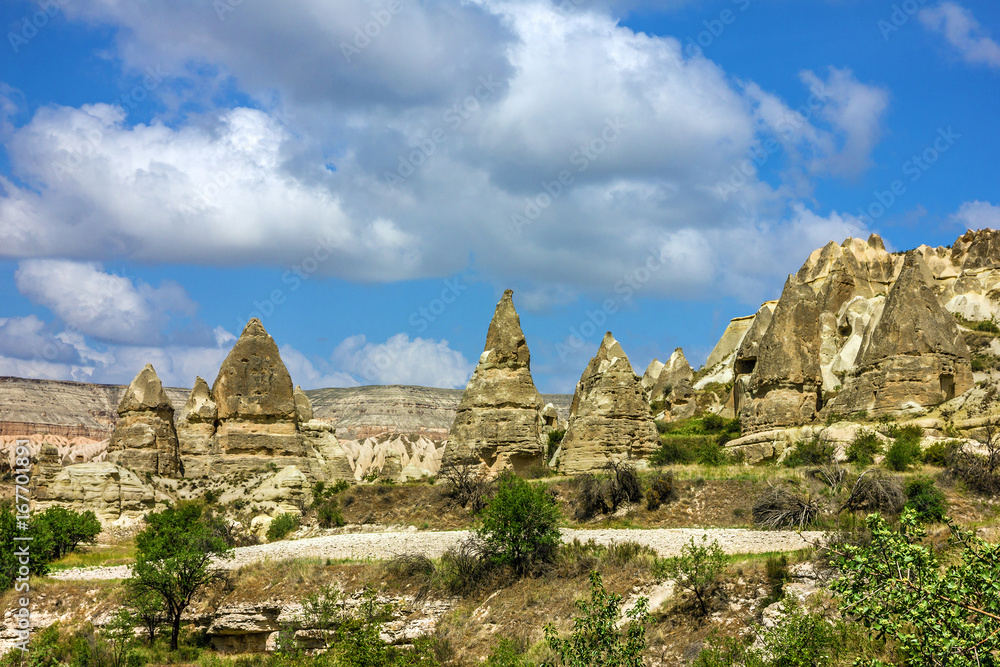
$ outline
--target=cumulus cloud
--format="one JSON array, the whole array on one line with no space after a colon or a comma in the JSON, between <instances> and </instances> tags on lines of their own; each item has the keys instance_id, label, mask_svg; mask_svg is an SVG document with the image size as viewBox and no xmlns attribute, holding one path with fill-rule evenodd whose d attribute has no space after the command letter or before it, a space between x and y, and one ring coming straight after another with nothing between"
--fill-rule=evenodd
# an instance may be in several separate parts
<instances>
[{"instance_id":1,"label":"cumulus cloud","mask_svg":"<svg viewBox=\"0 0 1000 667\"><path fill-rule=\"evenodd\" d=\"M359 378L363 384L395 384L428 386L448 388L461 388L465 386L474 367L460 352L451 349L447 340L436 341L417 337L411 340L403 333L392 336L383 343L369 343L364 335L358 335L347 338L335 349L332 358L336 365Z\"/></svg>"},{"instance_id":2,"label":"cumulus cloud","mask_svg":"<svg viewBox=\"0 0 1000 667\"><path fill-rule=\"evenodd\" d=\"M1000 44L989 36L970 10L955 2L945 2L935 7L921 10L917 17L928 30L941 34L967 63L978 64L1000 69Z\"/></svg>"},{"instance_id":3,"label":"cumulus cloud","mask_svg":"<svg viewBox=\"0 0 1000 667\"><path fill-rule=\"evenodd\" d=\"M126 277L106 273L99 263L56 260L28 260L21 263L15 274L16 285L20 292L37 304L46 306L70 328L97 339L110 342L154 344L161 341L171 314L193 316L197 307L180 285L172 281L165 281L155 288L142 282L136 283Z\"/></svg>"},{"instance_id":4,"label":"cumulus cloud","mask_svg":"<svg viewBox=\"0 0 1000 667\"><path fill-rule=\"evenodd\" d=\"M968 229L975 230L987 228L1000 229L1000 206L987 202L977 200L963 203L957 212L951 216L952 220Z\"/></svg>"},{"instance_id":5,"label":"cumulus cloud","mask_svg":"<svg viewBox=\"0 0 1000 667\"><path fill-rule=\"evenodd\" d=\"M360 280L390 281L452 274L470 267L489 280L551 285L548 295L538 292L537 306L569 300L578 292L607 293L646 262L651 248L670 261L642 286L653 296L689 296L743 285L729 267L742 266L739 240L781 245L795 241L796 205L812 185L802 174L856 174L867 165L887 102L886 93L843 70L803 74L803 97L821 85L829 93L824 107L807 117L796 117L796 106L747 82L738 84L704 56L686 57L678 39L636 33L618 24L609 3L581 4L568 13L549 0L405 3L357 55L343 50L383 6L375 2L348 0L329 7L307 0L285 2L280 14L246 2L221 16L198 0L149 0L140 7L123 0L80 0L64 10L73 19L117 26L120 56L136 70L161 64L181 86L163 85L158 91L198 87L200 72L230 80L260 107L221 109L132 125L121 108L102 104L39 109L27 124L11 129L8 151L17 181L0 180L0 256L226 264L266 264ZM738 186L719 194L763 137L776 135L785 117L798 118L784 154L773 157L782 182L768 183L751 171ZM751 275L776 269L771 261Z\"/></svg>"},{"instance_id":6,"label":"cumulus cloud","mask_svg":"<svg viewBox=\"0 0 1000 667\"><path fill-rule=\"evenodd\" d=\"M78 356L74 348L53 334L51 327L34 315L24 317L0 318L0 355L23 361L49 362L54 364L71 363L77 360Z\"/></svg>"},{"instance_id":7,"label":"cumulus cloud","mask_svg":"<svg viewBox=\"0 0 1000 667\"><path fill-rule=\"evenodd\" d=\"M289 345L283 345L280 349L281 357L287 368L294 383L301 386L305 389L358 386L359 382L348 373L338 371L322 370L327 364L320 360L315 362L296 349Z\"/></svg>"}]
</instances>

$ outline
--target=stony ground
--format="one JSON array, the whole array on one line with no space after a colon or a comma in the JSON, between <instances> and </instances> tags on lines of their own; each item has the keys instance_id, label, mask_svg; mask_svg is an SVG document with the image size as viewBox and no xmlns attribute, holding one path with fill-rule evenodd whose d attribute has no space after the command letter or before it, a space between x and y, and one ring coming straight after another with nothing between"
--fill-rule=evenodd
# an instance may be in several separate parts
<instances>
[{"instance_id":1,"label":"stony ground","mask_svg":"<svg viewBox=\"0 0 1000 667\"><path fill-rule=\"evenodd\" d=\"M226 568L233 569L264 560L281 560L299 558L350 559L355 560L383 560L402 554L423 554L434 559L469 536L468 531L449 531L445 532L402 530L394 531L339 534L278 542L235 549L233 558L223 562ZM620 529L578 530L566 529L562 535L564 541L571 542L575 539L585 542L591 540L601 544L632 541L647 545L663 556L679 555L682 546L693 537L699 541L704 534L710 540L716 540L727 554L737 554L794 551L810 546L809 542L821 539L823 533L814 531L800 533L792 531L760 531L741 529ZM121 579L129 576L129 566L61 570L51 576L56 579L73 580Z\"/></svg>"}]
</instances>

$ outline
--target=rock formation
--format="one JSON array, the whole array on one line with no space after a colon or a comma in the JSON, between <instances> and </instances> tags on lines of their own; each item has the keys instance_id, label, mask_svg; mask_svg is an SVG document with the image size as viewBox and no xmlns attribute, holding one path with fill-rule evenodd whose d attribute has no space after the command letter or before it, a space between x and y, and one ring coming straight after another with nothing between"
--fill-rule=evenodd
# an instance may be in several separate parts
<instances>
[{"instance_id":1,"label":"rock formation","mask_svg":"<svg viewBox=\"0 0 1000 667\"><path fill-rule=\"evenodd\" d=\"M655 357L647 367L642 377L641 382L643 389L646 393L648 398L661 373L666 366Z\"/></svg>"},{"instance_id":2,"label":"rock formation","mask_svg":"<svg viewBox=\"0 0 1000 667\"><path fill-rule=\"evenodd\" d=\"M93 510L102 522L113 522L125 517L136 519L155 508L156 495L153 489L131 471L110 463L86 463L68 466L62 469L48 485L44 505L58 505L80 510Z\"/></svg>"},{"instance_id":3,"label":"rock formation","mask_svg":"<svg viewBox=\"0 0 1000 667\"><path fill-rule=\"evenodd\" d=\"M300 386L296 386L293 392L293 397L295 406L297 421L300 423L304 423L313 419L314 415L311 403L308 397Z\"/></svg>"},{"instance_id":4,"label":"rock formation","mask_svg":"<svg viewBox=\"0 0 1000 667\"><path fill-rule=\"evenodd\" d=\"M641 383L620 345L609 331L578 382L571 407L569 424L561 446L559 468L561 472L572 475L600 470L607 462L629 460L642 466L658 445L657 433Z\"/></svg>"},{"instance_id":5,"label":"rock formation","mask_svg":"<svg viewBox=\"0 0 1000 667\"><path fill-rule=\"evenodd\" d=\"M953 316L945 310L926 281L930 273L919 252L914 251L907 254L901 271L890 292L878 319L865 336L855 371L851 373L842 392L832 402L829 410L839 413L848 413L862 410L878 415L943 403L973 387L969 350Z\"/></svg>"},{"instance_id":6,"label":"rock formation","mask_svg":"<svg viewBox=\"0 0 1000 667\"><path fill-rule=\"evenodd\" d=\"M789 276L770 323L759 344L757 360L753 372L736 402L740 407L741 428L746 433L813 422L821 406L822 378L819 363L819 309L816 296L811 288L794 276Z\"/></svg>"},{"instance_id":7,"label":"rock formation","mask_svg":"<svg viewBox=\"0 0 1000 667\"><path fill-rule=\"evenodd\" d=\"M681 348L677 347L674 351L668 361L658 375L656 381L651 388L649 397L651 401L662 400L683 382L691 383L693 379L693 372Z\"/></svg>"},{"instance_id":8,"label":"rock formation","mask_svg":"<svg viewBox=\"0 0 1000 667\"><path fill-rule=\"evenodd\" d=\"M178 416L176 428L180 445L180 455L185 477L205 477L211 473L211 459L218 453L215 444L215 425L218 415L218 410L206 381L198 376L194 387Z\"/></svg>"},{"instance_id":9,"label":"rock formation","mask_svg":"<svg viewBox=\"0 0 1000 667\"><path fill-rule=\"evenodd\" d=\"M147 365L134 379L123 396L118 408L119 420L111 437L108 447L109 461L138 472L164 476L180 476L179 446L174 424L174 409L152 365Z\"/></svg>"},{"instance_id":10,"label":"rock formation","mask_svg":"<svg viewBox=\"0 0 1000 667\"><path fill-rule=\"evenodd\" d=\"M530 371L530 354L512 300L512 290L507 290L498 304L488 330L484 351L462 397L449 436L445 459L459 461L473 460L481 462L495 472L505 469L523 470L543 460L545 450L543 442L545 430L542 412L544 403L533 382Z\"/></svg>"}]
</instances>

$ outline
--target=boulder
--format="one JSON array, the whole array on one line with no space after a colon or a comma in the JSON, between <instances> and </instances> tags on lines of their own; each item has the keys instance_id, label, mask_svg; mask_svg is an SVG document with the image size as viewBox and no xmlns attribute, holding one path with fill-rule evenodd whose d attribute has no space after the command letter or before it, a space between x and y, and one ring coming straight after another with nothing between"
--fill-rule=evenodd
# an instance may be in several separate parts
<instances>
[{"instance_id":1,"label":"boulder","mask_svg":"<svg viewBox=\"0 0 1000 667\"><path fill-rule=\"evenodd\" d=\"M179 476L181 470L178 439L174 424L174 409L153 367L147 364L125 391L118 408L119 420L108 443L108 461L142 473L173 477Z\"/></svg>"},{"instance_id":2,"label":"boulder","mask_svg":"<svg viewBox=\"0 0 1000 667\"><path fill-rule=\"evenodd\" d=\"M641 383L620 345L608 331L597 352L584 371L578 383L571 408L569 424L562 442L558 464L561 472L571 475L596 471L611 461L631 461L642 467L658 445L658 436Z\"/></svg>"},{"instance_id":3,"label":"boulder","mask_svg":"<svg viewBox=\"0 0 1000 667\"><path fill-rule=\"evenodd\" d=\"M79 511L92 510L104 522L116 521L123 516L138 518L155 509L156 497L155 491L130 470L107 462L77 464L63 468L47 487L46 504L63 506Z\"/></svg>"},{"instance_id":4,"label":"boulder","mask_svg":"<svg viewBox=\"0 0 1000 667\"><path fill-rule=\"evenodd\" d=\"M837 414L845 414L864 410L875 415L905 413L941 404L970 389L973 385L969 350L953 316L946 311L928 284L929 270L918 251L907 252L902 269L887 298L876 323L870 327L863 340L856 367L841 392L828 406L828 411Z\"/></svg>"},{"instance_id":5,"label":"boulder","mask_svg":"<svg viewBox=\"0 0 1000 667\"><path fill-rule=\"evenodd\" d=\"M496 472L506 469L522 471L543 460L545 449L543 442L544 432L543 401L533 382L530 371L530 355L512 299L512 290L507 290L498 304L488 330L485 347L478 364L463 394L450 432L445 456L448 461L478 461Z\"/></svg>"},{"instance_id":6,"label":"boulder","mask_svg":"<svg viewBox=\"0 0 1000 667\"><path fill-rule=\"evenodd\" d=\"M258 503L272 516L283 513L301 515L302 509L310 506L313 499L311 485L305 474L294 465L290 465L281 469L272 477L265 481L253 491L250 497L254 503Z\"/></svg>"}]
</instances>

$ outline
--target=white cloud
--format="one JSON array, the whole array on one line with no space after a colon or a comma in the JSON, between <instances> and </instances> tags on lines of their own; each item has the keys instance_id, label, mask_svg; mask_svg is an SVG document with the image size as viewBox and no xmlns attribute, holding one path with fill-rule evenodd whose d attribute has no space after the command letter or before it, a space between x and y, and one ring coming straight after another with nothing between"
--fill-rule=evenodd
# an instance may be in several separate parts
<instances>
[{"instance_id":1,"label":"white cloud","mask_svg":"<svg viewBox=\"0 0 1000 667\"><path fill-rule=\"evenodd\" d=\"M293 383L307 389L334 387L347 387L356 386L360 383L348 373L333 371L325 372L317 368L317 364L310 360L307 356L289 345L283 345L280 349L281 357L292 378ZM321 368L324 364L320 361L318 363Z\"/></svg>"},{"instance_id":2,"label":"white cloud","mask_svg":"<svg viewBox=\"0 0 1000 667\"><path fill-rule=\"evenodd\" d=\"M951 216L952 220L962 225L967 229L976 230L987 228L1000 229L1000 205L995 205L985 201L964 202L957 212Z\"/></svg>"},{"instance_id":3,"label":"white cloud","mask_svg":"<svg viewBox=\"0 0 1000 667\"><path fill-rule=\"evenodd\" d=\"M136 284L129 278L106 273L100 264L57 260L29 260L21 263L15 274L16 285L20 292L37 304L46 306L70 328L97 339L112 342L140 344L154 344L161 341L171 313L187 316L193 316L197 307L180 285L172 281L165 281L156 288L141 282Z\"/></svg>"},{"instance_id":4,"label":"white cloud","mask_svg":"<svg viewBox=\"0 0 1000 667\"><path fill-rule=\"evenodd\" d=\"M24 361L46 362L56 364L76 361L78 357L74 348L52 334L51 328L33 314L26 317L0 318L0 355Z\"/></svg>"},{"instance_id":5,"label":"white cloud","mask_svg":"<svg viewBox=\"0 0 1000 667\"><path fill-rule=\"evenodd\" d=\"M728 269L741 254L731 237L778 245L794 241L795 205L813 187L807 174L856 174L867 166L887 100L885 93L842 70L802 75L807 86L829 88L829 103L799 123L783 154L775 157L778 184L752 175L726 198L718 190L763 137L774 135L796 106L745 82L738 85L710 59L685 57L678 39L636 33L618 24L605 3L585 4L565 16L548 0L407 3L366 49L348 63L339 46L382 5L358 0L327 4L304 0L286 2L280 13L245 2L219 20L208 4L194 0L149 0L140 7L123 0L82 0L66 7L68 17L116 25L122 58L136 68L160 65L175 77L153 93L198 88L205 69L243 89L265 109L226 109L130 126L123 110L106 105L42 108L26 125L11 130L8 149L15 174L24 185L0 180L0 256L227 264L264 264L367 281L389 281L452 274L470 267L494 282L552 286L536 305L568 300L581 291L610 293L656 249L672 261L643 285L650 295L686 297L741 285ZM421 163L395 188L387 186L386 175L412 159ZM532 221L519 229L511 219L516 213ZM782 271L771 262L751 273ZM707 247L714 262L695 256Z\"/></svg>"},{"instance_id":6,"label":"white cloud","mask_svg":"<svg viewBox=\"0 0 1000 667\"><path fill-rule=\"evenodd\" d=\"M451 349L446 340L438 341L416 337L412 340L405 334L400 333L390 337L385 343L369 343L364 335L353 336L344 340L334 351L332 359L339 367L359 378L363 384L396 384L454 388L464 388L474 367L460 352Z\"/></svg>"},{"instance_id":7,"label":"white cloud","mask_svg":"<svg viewBox=\"0 0 1000 667\"><path fill-rule=\"evenodd\" d=\"M954 2L944 2L936 7L923 9L917 17L928 30L942 34L948 42L967 63L985 65L1000 69L1000 44L989 36L970 10Z\"/></svg>"}]
</instances>

